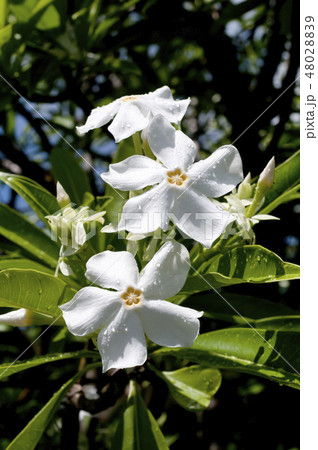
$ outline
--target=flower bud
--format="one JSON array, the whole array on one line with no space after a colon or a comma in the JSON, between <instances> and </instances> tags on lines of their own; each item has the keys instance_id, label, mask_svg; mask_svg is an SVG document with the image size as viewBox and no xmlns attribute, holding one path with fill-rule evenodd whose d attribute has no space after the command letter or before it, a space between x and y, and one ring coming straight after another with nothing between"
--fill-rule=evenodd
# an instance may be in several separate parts
<instances>
[{"instance_id":1,"label":"flower bud","mask_svg":"<svg viewBox=\"0 0 318 450\"><path fill-rule=\"evenodd\" d=\"M36 325L50 325L54 320L54 325L64 325L64 322L60 319L55 321L53 317L48 316L23 308L11 311L5 314L0 315L0 323L12 326L22 327Z\"/></svg>"},{"instance_id":2,"label":"flower bud","mask_svg":"<svg viewBox=\"0 0 318 450\"><path fill-rule=\"evenodd\" d=\"M251 175L249 172L248 174L242 182L238 187L238 198L241 199L247 199L251 198L252 194L252 188L250 183L251 179Z\"/></svg>"},{"instance_id":3,"label":"flower bud","mask_svg":"<svg viewBox=\"0 0 318 450\"><path fill-rule=\"evenodd\" d=\"M68 195L59 181L58 181L56 185L56 195L57 201L60 207L62 208L71 203L70 197Z\"/></svg>"},{"instance_id":4,"label":"flower bud","mask_svg":"<svg viewBox=\"0 0 318 450\"><path fill-rule=\"evenodd\" d=\"M272 186L274 183L275 160L274 156L268 163L265 168L260 175L257 186L261 189L262 189L263 193L267 192Z\"/></svg>"},{"instance_id":5,"label":"flower bud","mask_svg":"<svg viewBox=\"0 0 318 450\"><path fill-rule=\"evenodd\" d=\"M107 212L104 211L93 214L91 212L87 206L75 209L69 206L66 206L59 213L45 217L48 219L54 239L58 238L65 247L80 248L86 242L87 234L91 229L93 221L104 224L104 219L102 216Z\"/></svg>"}]
</instances>

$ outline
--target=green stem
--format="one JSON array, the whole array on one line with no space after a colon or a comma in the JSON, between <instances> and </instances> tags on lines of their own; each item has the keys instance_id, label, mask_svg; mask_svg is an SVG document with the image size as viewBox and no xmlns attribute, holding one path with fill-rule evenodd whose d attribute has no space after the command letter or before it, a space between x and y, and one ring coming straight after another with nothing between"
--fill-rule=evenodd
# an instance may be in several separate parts
<instances>
[{"instance_id":1,"label":"green stem","mask_svg":"<svg viewBox=\"0 0 318 450\"><path fill-rule=\"evenodd\" d=\"M249 218L253 217L259 208L264 197L264 190L257 186L256 189L254 197L252 203L248 208L246 213L246 217Z\"/></svg>"},{"instance_id":2,"label":"green stem","mask_svg":"<svg viewBox=\"0 0 318 450\"><path fill-rule=\"evenodd\" d=\"M139 132L137 132L132 135L133 138L133 142L136 154L139 155L143 155L142 148L139 135Z\"/></svg>"}]
</instances>

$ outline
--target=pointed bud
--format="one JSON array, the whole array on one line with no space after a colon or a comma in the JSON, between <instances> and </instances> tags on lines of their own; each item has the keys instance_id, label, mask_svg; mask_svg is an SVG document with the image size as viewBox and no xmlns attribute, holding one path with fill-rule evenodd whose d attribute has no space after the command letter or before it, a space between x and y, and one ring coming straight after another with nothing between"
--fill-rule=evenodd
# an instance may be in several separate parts
<instances>
[{"instance_id":1,"label":"pointed bud","mask_svg":"<svg viewBox=\"0 0 318 450\"><path fill-rule=\"evenodd\" d=\"M17 310L11 311L5 314L0 315L0 323L12 326L22 327L36 325L50 325L54 321L53 317L48 316L22 308ZM53 325L60 325L58 326L64 325L64 321L59 320L55 321Z\"/></svg>"},{"instance_id":2,"label":"pointed bud","mask_svg":"<svg viewBox=\"0 0 318 450\"><path fill-rule=\"evenodd\" d=\"M274 156L266 166L260 175L257 184L254 195L253 201L247 211L246 216L250 218L254 216L257 211L259 210L263 203L267 192L268 192L274 183L275 161Z\"/></svg>"},{"instance_id":3,"label":"pointed bud","mask_svg":"<svg viewBox=\"0 0 318 450\"><path fill-rule=\"evenodd\" d=\"M250 183L251 179L251 175L249 172L248 174L242 182L238 187L238 198L241 199L247 199L251 198L252 194L252 188Z\"/></svg>"},{"instance_id":4,"label":"pointed bud","mask_svg":"<svg viewBox=\"0 0 318 450\"><path fill-rule=\"evenodd\" d=\"M268 191L272 186L274 183L275 160L274 156L268 163L263 171L260 175L258 182L258 186L261 190L262 188L263 193Z\"/></svg>"},{"instance_id":5,"label":"pointed bud","mask_svg":"<svg viewBox=\"0 0 318 450\"><path fill-rule=\"evenodd\" d=\"M59 183L61 182L57 182L56 186L56 190L57 194L56 194L58 205L62 208L71 203L70 197L68 195L61 184Z\"/></svg>"}]
</instances>

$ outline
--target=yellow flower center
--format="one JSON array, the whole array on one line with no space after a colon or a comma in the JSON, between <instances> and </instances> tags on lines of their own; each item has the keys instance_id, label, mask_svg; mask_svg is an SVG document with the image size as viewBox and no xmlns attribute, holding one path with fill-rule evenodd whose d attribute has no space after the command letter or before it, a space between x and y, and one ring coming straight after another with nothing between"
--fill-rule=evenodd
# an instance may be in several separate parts
<instances>
[{"instance_id":1,"label":"yellow flower center","mask_svg":"<svg viewBox=\"0 0 318 450\"><path fill-rule=\"evenodd\" d=\"M126 304L126 306L130 306L135 305L141 302L141 298L142 292L140 289L136 289L132 287L128 287L126 291L121 295L121 297L124 301Z\"/></svg>"},{"instance_id":2,"label":"yellow flower center","mask_svg":"<svg viewBox=\"0 0 318 450\"><path fill-rule=\"evenodd\" d=\"M167 171L167 179L168 183L177 185L178 186L182 186L185 181L186 181L188 177L178 168L176 169L171 171Z\"/></svg>"},{"instance_id":3,"label":"yellow flower center","mask_svg":"<svg viewBox=\"0 0 318 450\"><path fill-rule=\"evenodd\" d=\"M121 98L121 101L125 102L129 102L137 99L138 96L125 96Z\"/></svg>"}]
</instances>

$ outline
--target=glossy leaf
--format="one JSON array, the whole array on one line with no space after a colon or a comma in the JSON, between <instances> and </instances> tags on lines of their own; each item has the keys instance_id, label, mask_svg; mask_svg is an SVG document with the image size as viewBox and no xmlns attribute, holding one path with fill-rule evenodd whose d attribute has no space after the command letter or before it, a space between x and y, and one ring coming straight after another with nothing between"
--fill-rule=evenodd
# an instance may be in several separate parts
<instances>
[{"instance_id":1,"label":"glossy leaf","mask_svg":"<svg viewBox=\"0 0 318 450\"><path fill-rule=\"evenodd\" d=\"M246 295L236 294L224 291L219 292L212 291L205 294L192 296L186 299L181 305L204 311L207 317L218 319L237 324L245 324L247 320L254 325L257 319L275 317L275 316L292 315L296 312L285 305L264 299Z\"/></svg>"},{"instance_id":2,"label":"glossy leaf","mask_svg":"<svg viewBox=\"0 0 318 450\"><path fill-rule=\"evenodd\" d=\"M18 361L13 363L5 363L0 365L0 380L8 377L16 373L41 365L58 361L66 359L81 358L83 357L88 358L93 358L99 355L97 352L82 350L84 351L69 352L58 354L48 354L44 356L40 356L26 361Z\"/></svg>"},{"instance_id":3,"label":"glossy leaf","mask_svg":"<svg viewBox=\"0 0 318 450\"><path fill-rule=\"evenodd\" d=\"M40 229L28 221L20 214L8 206L0 203L0 234L36 257L36 259L40 260L45 264L55 269L59 253L59 245L54 241Z\"/></svg>"},{"instance_id":4,"label":"glossy leaf","mask_svg":"<svg viewBox=\"0 0 318 450\"><path fill-rule=\"evenodd\" d=\"M173 371L165 371L161 372L156 370L157 375L161 377L167 384L171 394L176 401L184 408L191 411L198 411L203 410L209 406L212 397L218 390L221 384L222 379L220 371L214 368L209 368L198 365L195 365L186 367Z\"/></svg>"},{"instance_id":5,"label":"glossy leaf","mask_svg":"<svg viewBox=\"0 0 318 450\"><path fill-rule=\"evenodd\" d=\"M58 408L71 386L89 370L93 368L98 367L101 363L95 363L86 366L83 370L77 373L60 388L52 397L48 402L11 443L7 448L9 450L26 450L24 449L32 450L36 447L42 435L52 419Z\"/></svg>"},{"instance_id":6,"label":"glossy leaf","mask_svg":"<svg viewBox=\"0 0 318 450\"><path fill-rule=\"evenodd\" d=\"M112 450L168 450L168 447L157 423L150 411L148 410L143 401L134 382L131 380L130 387L130 392L126 407L118 426L112 445Z\"/></svg>"},{"instance_id":7,"label":"glossy leaf","mask_svg":"<svg viewBox=\"0 0 318 450\"><path fill-rule=\"evenodd\" d=\"M45 216L53 214L60 209L56 199L50 192L34 181L24 176L17 175L0 172L0 180L7 184L25 200L43 222L47 224Z\"/></svg>"},{"instance_id":8,"label":"glossy leaf","mask_svg":"<svg viewBox=\"0 0 318 450\"><path fill-rule=\"evenodd\" d=\"M30 269L49 274L54 275L54 270L34 261L27 259L19 258L0 258L0 271L4 270L5 269Z\"/></svg>"},{"instance_id":9,"label":"glossy leaf","mask_svg":"<svg viewBox=\"0 0 318 450\"><path fill-rule=\"evenodd\" d=\"M0 271L0 299L1 305L16 308L24 308L54 317L60 317L61 311L58 306L70 300L75 295L76 291L72 289L63 281L57 277L32 270L14 269Z\"/></svg>"},{"instance_id":10,"label":"glossy leaf","mask_svg":"<svg viewBox=\"0 0 318 450\"><path fill-rule=\"evenodd\" d=\"M280 330L266 329L263 323L261 328L254 329L249 327L243 328L236 327L214 331L200 335L195 342L192 348L165 348L158 350L152 354L153 357L166 356L173 356L207 366L247 373L266 378L291 387L299 388L299 332L282 329L280 320Z\"/></svg>"},{"instance_id":11,"label":"glossy leaf","mask_svg":"<svg viewBox=\"0 0 318 450\"><path fill-rule=\"evenodd\" d=\"M72 151L68 149L55 147L52 151L50 159L52 166L52 171L56 182L59 181L69 196L72 202L73 202L78 206L83 205L85 192L91 192L91 190L87 174L80 165L79 159L75 157Z\"/></svg>"},{"instance_id":12,"label":"glossy leaf","mask_svg":"<svg viewBox=\"0 0 318 450\"><path fill-rule=\"evenodd\" d=\"M260 329L272 330L281 331L291 331L299 333L300 331L300 315L287 315L285 316L280 316L267 318L256 320L253 324L255 328Z\"/></svg>"},{"instance_id":13,"label":"glossy leaf","mask_svg":"<svg viewBox=\"0 0 318 450\"><path fill-rule=\"evenodd\" d=\"M298 184L292 188L288 190L287 190L270 203L264 208L263 207L259 214L268 214L270 213L282 203L286 203L290 201L295 200L300 198L300 192L299 194L300 185Z\"/></svg>"},{"instance_id":14,"label":"glossy leaf","mask_svg":"<svg viewBox=\"0 0 318 450\"><path fill-rule=\"evenodd\" d=\"M219 287L245 283L266 283L284 280L299 279L299 266L291 263L285 262L278 256L269 250L257 245L246 245L215 256L211 259L200 266L199 269L190 275L181 291L181 294L190 294L196 292L219 288Z\"/></svg>"}]
</instances>

